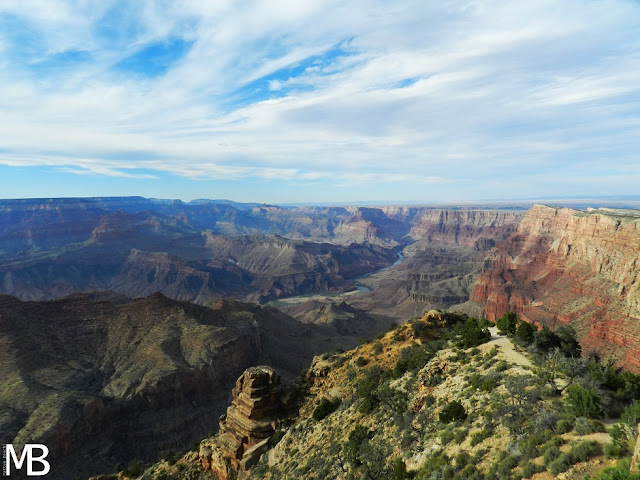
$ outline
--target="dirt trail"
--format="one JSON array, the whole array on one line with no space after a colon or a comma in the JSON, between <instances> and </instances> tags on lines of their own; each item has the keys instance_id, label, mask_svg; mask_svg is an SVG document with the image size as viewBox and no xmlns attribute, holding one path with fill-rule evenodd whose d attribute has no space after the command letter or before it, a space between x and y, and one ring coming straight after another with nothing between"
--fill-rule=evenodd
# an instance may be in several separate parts
<instances>
[{"instance_id":1,"label":"dirt trail","mask_svg":"<svg viewBox=\"0 0 640 480\"><path fill-rule=\"evenodd\" d=\"M485 344L487 349L497 347L502 354L505 360L509 362L524 368L532 367L531 361L524 355L515 350L514 346L510 339L503 335L499 335L497 327L491 327L489 330L491 334L491 340Z\"/></svg>"}]
</instances>

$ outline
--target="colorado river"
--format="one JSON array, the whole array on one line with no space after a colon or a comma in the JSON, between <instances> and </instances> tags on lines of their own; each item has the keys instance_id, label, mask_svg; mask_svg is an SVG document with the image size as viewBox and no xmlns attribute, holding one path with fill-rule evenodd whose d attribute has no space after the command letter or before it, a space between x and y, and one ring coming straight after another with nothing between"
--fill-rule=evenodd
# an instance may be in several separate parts
<instances>
[{"instance_id":1,"label":"colorado river","mask_svg":"<svg viewBox=\"0 0 640 480\"><path fill-rule=\"evenodd\" d=\"M359 281L370 277L377 274L388 270L394 267L406 259L405 258L401 251L397 253L398 257L396 261L391 265L374 271L364 275L355 279L356 283L356 288L358 292L363 293L371 292L371 288L361 284L357 283Z\"/></svg>"},{"instance_id":2,"label":"colorado river","mask_svg":"<svg viewBox=\"0 0 640 480\"><path fill-rule=\"evenodd\" d=\"M349 296L371 292L371 288L358 282L390 269L396 266L403 261L405 258L402 252L397 252L397 259L393 264L368 273L354 279L356 289L351 291L339 293L319 293L288 297L282 298L268 302L267 305L278 307L279 304L289 305L301 303L310 300L317 299L334 298L342 296Z\"/></svg>"}]
</instances>

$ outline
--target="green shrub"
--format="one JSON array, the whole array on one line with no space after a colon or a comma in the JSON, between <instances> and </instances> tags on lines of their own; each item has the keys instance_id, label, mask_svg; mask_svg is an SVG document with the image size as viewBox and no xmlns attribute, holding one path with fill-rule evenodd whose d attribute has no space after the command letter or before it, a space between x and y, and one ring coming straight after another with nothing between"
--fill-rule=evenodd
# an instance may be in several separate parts
<instances>
[{"instance_id":1,"label":"green shrub","mask_svg":"<svg viewBox=\"0 0 640 480\"><path fill-rule=\"evenodd\" d=\"M575 423L575 418L571 417L564 417L557 422L556 427L556 433L561 434L567 433L571 431L574 427Z\"/></svg>"},{"instance_id":2,"label":"green shrub","mask_svg":"<svg viewBox=\"0 0 640 480\"><path fill-rule=\"evenodd\" d=\"M403 341L407 338L406 337L404 333L404 328L397 328L394 332L391 339L393 343L398 343Z\"/></svg>"},{"instance_id":3,"label":"green shrub","mask_svg":"<svg viewBox=\"0 0 640 480\"><path fill-rule=\"evenodd\" d=\"M319 421L325 418L332 413L338 408L340 404L340 400L332 401L326 398L322 398L317 404L312 414L313 420Z\"/></svg>"},{"instance_id":4,"label":"green shrub","mask_svg":"<svg viewBox=\"0 0 640 480\"><path fill-rule=\"evenodd\" d=\"M635 429L624 423L615 423L612 427L609 433L612 439L611 443L605 444L604 451L605 455L609 458L620 457L631 453L633 449L633 443L635 440Z\"/></svg>"},{"instance_id":5,"label":"green shrub","mask_svg":"<svg viewBox=\"0 0 640 480\"><path fill-rule=\"evenodd\" d=\"M163 469L156 474L154 480L167 480L168 478L168 472L164 469Z\"/></svg>"},{"instance_id":6,"label":"green shrub","mask_svg":"<svg viewBox=\"0 0 640 480\"><path fill-rule=\"evenodd\" d=\"M516 331L516 327L519 319L517 315L513 312L507 312L497 319L495 323L501 335L507 335L512 336Z\"/></svg>"},{"instance_id":7,"label":"green shrub","mask_svg":"<svg viewBox=\"0 0 640 480\"><path fill-rule=\"evenodd\" d=\"M410 477L406 469L406 466L402 458L398 457L393 461L390 480L402 480L410 478Z\"/></svg>"},{"instance_id":8,"label":"green shrub","mask_svg":"<svg viewBox=\"0 0 640 480\"><path fill-rule=\"evenodd\" d=\"M393 378L399 378L407 372L421 368L430 360L432 356L425 347L418 346L411 347L407 347L401 351L401 355L396 364L392 373Z\"/></svg>"},{"instance_id":9,"label":"green shrub","mask_svg":"<svg viewBox=\"0 0 640 480\"><path fill-rule=\"evenodd\" d=\"M381 370L378 368L370 368L369 370L363 379L359 381L356 387L356 396L362 400L360 405L358 411L364 414L369 414L379 405L379 399L376 394L375 391L379 386L382 374Z\"/></svg>"},{"instance_id":10,"label":"green shrub","mask_svg":"<svg viewBox=\"0 0 640 480\"><path fill-rule=\"evenodd\" d=\"M561 454L560 449L555 445L550 445L545 448L543 455L543 463L548 466L551 462L557 459Z\"/></svg>"},{"instance_id":11,"label":"green shrub","mask_svg":"<svg viewBox=\"0 0 640 480\"><path fill-rule=\"evenodd\" d=\"M617 463L614 467L609 467L602 470L593 480L640 480L640 474L635 474L630 472L630 465L628 459L623 459Z\"/></svg>"},{"instance_id":12,"label":"green shrub","mask_svg":"<svg viewBox=\"0 0 640 480\"><path fill-rule=\"evenodd\" d=\"M551 462L548 466L549 471L555 476L556 476L560 473L564 472L570 468L573 464L568 457L562 455Z\"/></svg>"},{"instance_id":13,"label":"green shrub","mask_svg":"<svg viewBox=\"0 0 640 480\"><path fill-rule=\"evenodd\" d=\"M456 455L455 460L456 467L459 469L463 468L470 463L471 459L471 456L465 451L461 451Z\"/></svg>"},{"instance_id":14,"label":"green shrub","mask_svg":"<svg viewBox=\"0 0 640 480\"><path fill-rule=\"evenodd\" d=\"M516 458L509 454L503 456L503 458L495 465L495 469L496 477L501 479L506 478L510 478L511 472L518 464L518 462Z\"/></svg>"},{"instance_id":15,"label":"green shrub","mask_svg":"<svg viewBox=\"0 0 640 480\"><path fill-rule=\"evenodd\" d=\"M636 428L636 427L640 421L640 401L635 400L625 408L623 413L621 416L621 420L632 428Z\"/></svg>"},{"instance_id":16,"label":"green shrub","mask_svg":"<svg viewBox=\"0 0 640 480\"><path fill-rule=\"evenodd\" d=\"M443 469L448 468L451 464L450 459L443 453L439 453L432 456L427 459L419 470L417 478L423 478L425 479L434 477L437 478L445 478L442 474Z\"/></svg>"},{"instance_id":17,"label":"green shrub","mask_svg":"<svg viewBox=\"0 0 640 480\"><path fill-rule=\"evenodd\" d=\"M579 358L581 355L581 348L577 340L575 328L565 325L557 328L554 333L560 340L560 349L566 358Z\"/></svg>"},{"instance_id":18,"label":"green shrub","mask_svg":"<svg viewBox=\"0 0 640 480\"><path fill-rule=\"evenodd\" d=\"M548 466L551 473L556 476L560 473L565 471L578 462L583 462L594 456L599 454L601 451L600 445L594 441L583 441L564 454L562 454L556 459L551 462Z\"/></svg>"},{"instance_id":19,"label":"green shrub","mask_svg":"<svg viewBox=\"0 0 640 480\"><path fill-rule=\"evenodd\" d=\"M491 336L489 331L482 321L472 317L470 317L463 323L456 324L454 331L460 337L457 343L459 347L463 348L476 347L481 344L487 342Z\"/></svg>"},{"instance_id":20,"label":"green shrub","mask_svg":"<svg viewBox=\"0 0 640 480\"><path fill-rule=\"evenodd\" d=\"M368 364L368 360L363 357L364 356L359 356L355 362L358 367L362 367Z\"/></svg>"},{"instance_id":21,"label":"green shrub","mask_svg":"<svg viewBox=\"0 0 640 480\"><path fill-rule=\"evenodd\" d=\"M604 424L598 420L588 419L584 417L577 417L575 423L573 430L576 434L580 436L598 432L602 432L606 431Z\"/></svg>"},{"instance_id":22,"label":"green shrub","mask_svg":"<svg viewBox=\"0 0 640 480\"><path fill-rule=\"evenodd\" d=\"M564 400L565 406L568 411L577 417L600 418L603 416L603 412L600 403L599 397L593 389L583 387L577 384L574 384L568 387L566 396Z\"/></svg>"},{"instance_id":23,"label":"green shrub","mask_svg":"<svg viewBox=\"0 0 640 480\"><path fill-rule=\"evenodd\" d=\"M537 326L534 325L525 321L521 321L518 325L515 331L514 338L516 342L522 345L526 346L530 345L533 341L535 332L537 332Z\"/></svg>"},{"instance_id":24,"label":"green shrub","mask_svg":"<svg viewBox=\"0 0 640 480\"><path fill-rule=\"evenodd\" d=\"M605 444L603 448L604 454L606 458L619 458L624 456L629 453L629 449L624 445L613 442L608 442L610 443Z\"/></svg>"},{"instance_id":25,"label":"green shrub","mask_svg":"<svg viewBox=\"0 0 640 480\"><path fill-rule=\"evenodd\" d=\"M498 362L494 369L498 372L503 372L510 368L510 367L509 363L503 360Z\"/></svg>"},{"instance_id":26,"label":"green shrub","mask_svg":"<svg viewBox=\"0 0 640 480\"><path fill-rule=\"evenodd\" d=\"M463 405L459 402L454 400L447 405L442 410L439 415L439 420L443 423L450 423L456 421L463 421L467 418L467 414L465 409Z\"/></svg>"},{"instance_id":27,"label":"green shrub","mask_svg":"<svg viewBox=\"0 0 640 480\"><path fill-rule=\"evenodd\" d=\"M559 447L565 444L565 441L561 436L557 435L552 437L547 441L546 441L542 447L545 449L550 446L554 446Z\"/></svg>"},{"instance_id":28,"label":"green shrub","mask_svg":"<svg viewBox=\"0 0 640 480\"><path fill-rule=\"evenodd\" d=\"M544 466L536 464L530 461L526 461L522 466L522 474L521 472L523 478L529 478L538 473L542 473L545 469Z\"/></svg>"},{"instance_id":29,"label":"green shrub","mask_svg":"<svg viewBox=\"0 0 640 480\"><path fill-rule=\"evenodd\" d=\"M470 443L472 447L477 445L487 438L493 435L494 431L491 427L485 427L480 431L474 432L471 436Z\"/></svg>"},{"instance_id":30,"label":"green shrub","mask_svg":"<svg viewBox=\"0 0 640 480\"><path fill-rule=\"evenodd\" d=\"M496 388L498 384L498 380L495 376L493 377L489 375L485 376L475 373L469 376L468 381L469 385L476 390L480 390L486 392L491 392Z\"/></svg>"},{"instance_id":31,"label":"green shrub","mask_svg":"<svg viewBox=\"0 0 640 480\"><path fill-rule=\"evenodd\" d=\"M521 440L518 443L518 445L522 454L522 459L530 459L535 458L539 456L539 451L538 444L537 440L533 437L529 437Z\"/></svg>"},{"instance_id":32,"label":"green shrub","mask_svg":"<svg viewBox=\"0 0 640 480\"><path fill-rule=\"evenodd\" d=\"M125 476L134 477L141 475L144 470L144 466L141 462L137 461L133 461L135 462L130 463L128 467L123 470L123 473Z\"/></svg>"},{"instance_id":33,"label":"green shrub","mask_svg":"<svg viewBox=\"0 0 640 480\"><path fill-rule=\"evenodd\" d=\"M454 434L453 430L449 429L445 429L440 433L439 437L442 445L444 446L452 442L454 438Z\"/></svg>"},{"instance_id":34,"label":"green shrub","mask_svg":"<svg viewBox=\"0 0 640 480\"><path fill-rule=\"evenodd\" d=\"M468 434L468 430L465 428L461 428L454 431L454 439L455 443L460 444L464 441Z\"/></svg>"},{"instance_id":35,"label":"green shrub","mask_svg":"<svg viewBox=\"0 0 640 480\"><path fill-rule=\"evenodd\" d=\"M474 464L470 463L465 466L458 474L456 478L474 480L482 480L486 477L480 472L479 472L477 468Z\"/></svg>"}]
</instances>

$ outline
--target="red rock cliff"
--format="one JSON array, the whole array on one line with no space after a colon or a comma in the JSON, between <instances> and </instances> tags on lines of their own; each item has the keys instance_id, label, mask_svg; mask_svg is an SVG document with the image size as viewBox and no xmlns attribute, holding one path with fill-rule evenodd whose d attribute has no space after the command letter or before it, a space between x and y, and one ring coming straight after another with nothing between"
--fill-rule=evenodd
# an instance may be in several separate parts
<instances>
[{"instance_id":1,"label":"red rock cliff","mask_svg":"<svg viewBox=\"0 0 640 480\"><path fill-rule=\"evenodd\" d=\"M485 315L492 320L509 310L514 311L527 320L552 327L570 322L576 329L586 350L597 350L607 355L613 354L620 364L634 371L640 371L640 283L637 279L640 269L640 211L603 209L582 211L536 205L528 211L513 234L494 249L487 259L485 272L479 276L470 299L484 306Z\"/></svg>"}]
</instances>

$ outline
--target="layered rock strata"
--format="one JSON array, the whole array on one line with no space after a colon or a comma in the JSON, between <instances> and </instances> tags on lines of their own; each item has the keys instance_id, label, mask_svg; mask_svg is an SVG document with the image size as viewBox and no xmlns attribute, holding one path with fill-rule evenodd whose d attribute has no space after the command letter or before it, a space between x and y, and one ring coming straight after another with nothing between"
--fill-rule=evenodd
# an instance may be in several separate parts
<instances>
[{"instance_id":1,"label":"layered rock strata","mask_svg":"<svg viewBox=\"0 0 640 480\"><path fill-rule=\"evenodd\" d=\"M482 268L486 252L505 239L516 230L518 223L522 217L522 212L511 212L480 210L446 210L432 209L423 211L416 218L409 235L416 243L407 249L409 273L407 279L407 291L412 302L428 308L449 308L454 305L461 304L468 300L477 275Z\"/></svg>"},{"instance_id":2,"label":"layered rock strata","mask_svg":"<svg viewBox=\"0 0 640 480\"><path fill-rule=\"evenodd\" d=\"M233 398L232 403L220 422L220 443L231 463L236 469L246 469L259 457L261 445L265 445L269 437L274 433L278 414L281 409L279 401L281 396L280 378L272 368L265 366L248 368L238 379L232 392Z\"/></svg>"},{"instance_id":3,"label":"layered rock strata","mask_svg":"<svg viewBox=\"0 0 640 480\"><path fill-rule=\"evenodd\" d=\"M478 250L492 246L495 240L504 238L514 231L518 222L522 217L522 212L509 212L485 210L452 210L430 209L421 213L411 229L409 234L412 238L434 244L447 245L462 245L472 247Z\"/></svg>"},{"instance_id":4,"label":"layered rock strata","mask_svg":"<svg viewBox=\"0 0 640 480\"><path fill-rule=\"evenodd\" d=\"M586 350L597 350L606 356L613 356L619 364L635 371L640 371L640 252L640 211L603 209L582 211L536 205L527 212L514 234L497 246L486 261L484 273L477 278L470 300L484 306L484 314L492 321L506 311L514 311L526 320L551 327L571 323L576 329Z\"/></svg>"}]
</instances>

